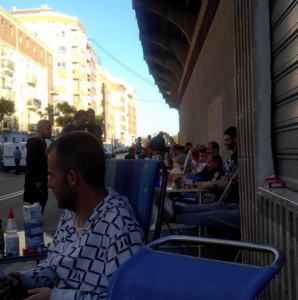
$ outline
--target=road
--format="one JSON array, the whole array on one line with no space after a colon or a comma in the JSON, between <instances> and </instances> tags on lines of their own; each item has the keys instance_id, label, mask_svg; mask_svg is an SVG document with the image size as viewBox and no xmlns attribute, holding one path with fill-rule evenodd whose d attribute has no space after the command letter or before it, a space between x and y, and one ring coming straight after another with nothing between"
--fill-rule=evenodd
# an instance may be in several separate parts
<instances>
[{"instance_id":1,"label":"road","mask_svg":"<svg viewBox=\"0 0 298 300\"><path fill-rule=\"evenodd\" d=\"M7 217L10 207L13 209L15 219L19 230L23 230L23 223L22 206L28 204L23 201L23 190L25 175L23 172L21 175L16 176L12 170L8 173L0 172L0 218L2 221L2 228L5 232ZM49 190L49 196L45 210L43 218L44 227L44 231L52 236L54 234L60 218L64 210L59 209L56 204L56 199L51 190ZM116 157L118 159L124 158L124 154L117 154Z\"/></svg>"}]
</instances>

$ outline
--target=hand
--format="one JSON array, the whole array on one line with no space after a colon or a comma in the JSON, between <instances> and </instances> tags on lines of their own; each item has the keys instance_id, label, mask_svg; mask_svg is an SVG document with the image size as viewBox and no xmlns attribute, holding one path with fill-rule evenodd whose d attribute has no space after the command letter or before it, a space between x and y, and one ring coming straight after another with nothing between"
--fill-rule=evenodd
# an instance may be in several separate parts
<instances>
[{"instance_id":1,"label":"hand","mask_svg":"<svg viewBox=\"0 0 298 300\"><path fill-rule=\"evenodd\" d=\"M41 190L42 187L42 183L41 182L37 182L36 185L36 190Z\"/></svg>"},{"instance_id":2,"label":"hand","mask_svg":"<svg viewBox=\"0 0 298 300\"><path fill-rule=\"evenodd\" d=\"M30 290L27 292L30 296L25 300L50 300L52 291L52 289L48 288L37 288L35 289Z\"/></svg>"},{"instance_id":3,"label":"hand","mask_svg":"<svg viewBox=\"0 0 298 300\"><path fill-rule=\"evenodd\" d=\"M11 299L20 292L21 288L21 278L19 274L15 273L10 273L8 275L18 280L19 282L19 284L18 285L14 287L11 283L10 280L6 279L4 276L0 276L0 299L6 300Z\"/></svg>"},{"instance_id":4,"label":"hand","mask_svg":"<svg viewBox=\"0 0 298 300\"><path fill-rule=\"evenodd\" d=\"M190 166L192 170L196 170L197 169L197 165L193 164L190 165L192 166Z\"/></svg>"},{"instance_id":5,"label":"hand","mask_svg":"<svg viewBox=\"0 0 298 300\"><path fill-rule=\"evenodd\" d=\"M227 175L222 176L222 179L225 180L226 180L230 181L231 179L231 177Z\"/></svg>"}]
</instances>

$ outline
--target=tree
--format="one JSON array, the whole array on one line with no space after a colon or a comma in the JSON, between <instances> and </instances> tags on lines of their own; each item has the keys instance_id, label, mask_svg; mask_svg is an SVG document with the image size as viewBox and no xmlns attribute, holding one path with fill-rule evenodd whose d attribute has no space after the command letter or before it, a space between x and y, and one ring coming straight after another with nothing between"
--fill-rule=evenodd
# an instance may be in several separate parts
<instances>
[{"instance_id":1,"label":"tree","mask_svg":"<svg viewBox=\"0 0 298 300\"><path fill-rule=\"evenodd\" d=\"M103 115L96 115L95 118L95 123L101 126L102 127L104 119Z\"/></svg>"},{"instance_id":2,"label":"tree","mask_svg":"<svg viewBox=\"0 0 298 300\"><path fill-rule=\"evenodd\" d=\"M10 116L14 114L15 112L15 103L13 101L4 99L5 98L1 98L0 101L0 122L1 124L3 120L6 116Z\"/></svg>"},{"instance_id":3,"label":"tree","mask_svg":"<svg viewBox=\"0 0 298 300\"><path fill-rule=\"evenodd\" d=\"M74 115L77 110L75 107L70 105L66 102L61 102L60 104L59 102L56 106L62 114L64 116L61 116L57 117L55 121L58 126L64 126L73 121Z\"/></svg>"}]
</instances>

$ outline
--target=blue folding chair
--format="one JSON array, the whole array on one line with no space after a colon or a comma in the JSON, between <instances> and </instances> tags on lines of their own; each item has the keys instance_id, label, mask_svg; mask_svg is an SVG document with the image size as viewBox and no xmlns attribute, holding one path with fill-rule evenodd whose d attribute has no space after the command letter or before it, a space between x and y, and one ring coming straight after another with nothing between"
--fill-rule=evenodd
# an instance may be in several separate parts
<instances>
[{"instance_id":1,"label":"blue folding chair","mask_svg":"<svg viewBox=\"0 0 298 300\"><path fill-rule=\"evenodd\" d=\"M161 170L162 177L160 189L161 189L158 213L152 240L157 240L160 236L162 211L163 211L167 179L167 171L163 162L155 160L115 160L106 160L105 183L106 186L112 188L120 194L128 198L135 212L138 221L142 228L148 242L149 231L155 186L156 187L160 185L160 172Z\"/></svg>"},{"instance_id":2,"label":"blue folding chair","mask_svg":"<svg viewBox=\"0 0 298 300\"><path fill-rule=\"evenodd\" d=\"M282 251L270 246L242 242L182 236L171 236L154 241L145 248L141 250L117 269L110 280L106 300L169 300L179 300L183 299L192 300L253 300L275 276L280 270L282 266L284 258ZM246 250L271 253L275 255L274 261L270 266L261 267L199 258L179 255L156 251L159 246L175 242L181 242L194 243L200 245L207 245L224 246Z\"/></svg>"}]
</instances>

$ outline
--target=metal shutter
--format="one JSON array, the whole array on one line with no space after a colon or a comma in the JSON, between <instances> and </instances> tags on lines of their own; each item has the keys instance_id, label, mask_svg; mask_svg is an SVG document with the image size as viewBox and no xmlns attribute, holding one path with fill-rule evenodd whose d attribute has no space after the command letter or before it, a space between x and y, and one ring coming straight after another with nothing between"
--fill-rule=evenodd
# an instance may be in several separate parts
<instances>
[{"instance_id":1,"label":"metal shutter","mask_svg":"<svg viewBox=\"0 0 298 300\"><path fill-rule=\"evenodd\" d=\"M273 114L273 128L276 164L278 177L286 183L286 187L293 189L298 190L298 0L270 0L271 12L271 38L272 60Z\"/></svg>"}]
</instances>

